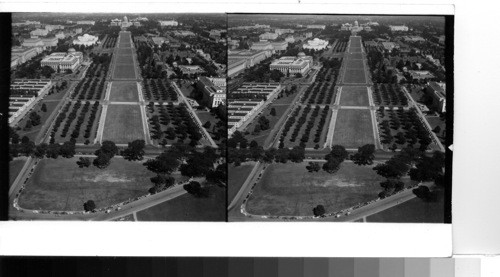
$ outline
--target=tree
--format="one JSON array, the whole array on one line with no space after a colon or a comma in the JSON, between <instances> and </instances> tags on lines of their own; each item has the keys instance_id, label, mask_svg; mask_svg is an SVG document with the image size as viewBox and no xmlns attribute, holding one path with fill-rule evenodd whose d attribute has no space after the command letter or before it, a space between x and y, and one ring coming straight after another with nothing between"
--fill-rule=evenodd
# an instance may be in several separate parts
<instances>
[{"instance_id":1,"label":"tree","mask_svg":"<svg viewBox=\"0 0 500 277\"><path fill-rule=\"evenodd\" d=\"M188 193L193 195L196 197L208 197L208 188L204 187L202 187L200 183L195 181L191 181L191 182L183 186L183 187Z\"/></svg>"},{"instance_id":2,"label":"tree","mask_svg":"<svg viewBox=\"0 0 500 277\"><path fill-rule=\"evenodd\" d=\"M132 142L128 143L128 147L122 151L121 150L121 155L126 159L130 161L141 160L143 159L145 145L145 141L143 140L135 140Z\"/></svg>"},{"instance_id":3,"label":"tree","mask_svg":"<svg viewBox=\"0 0 500 277\"><path fill-rule=\"evenodd\" d=\"M249 145L251 149L254 148L258 147L258 143L254 140L253 139L250 143L250 145Z\"/></svg>"},{"instance_id":4,"label":"tree","mask_svg":"<svg viewBox=\"0 0 500 277\"><path fill-rule=\"evenodd\" d=\"M288 158L290 161L298 163L303 161L305 157L305 150L303 147L299 146L296 146L292 148L288 155Z\"/></svg>"},{"instance_id":5,"label":"tree","mask_svg":"<svg viewBox=\"0 0 500 277\"><path fill-rule=\"evenodd\" d=\"M60 154L60 146L61 145L53 143L55 144L49 144L47 147L46 152L46 156L47 158L51 158L56 159Z\"/></svg>"},{"instance_id":6,"label":"tree","mask_svg":"<svg viewBox=\"0 0 500 277\"><path fill-rule=\"evenodd\" d=\"M75 148L75 143L70 141L66 141L68 142L64 142L63 144L60 148L60 154L65 158L69 158L73 157L76 153Z\"/></svg>"},{"instance_id":7,"label":"tree","mask_svg":"<svg viewBox=\"0 0 500 277\"><path fill-rule=\"evenodd\" d=\"M301 78L304 76L300 73L296 73L295 76L297 78Z\"/></svg>"},{"instance_id":8,"label":"tree","mask_svg":"<svg viewBox=\"0 0 500 277\"><path fill-rule=\"evenodd\" d=\"M91 158L84 157L80 157L78 161L76 162L79 167L81 168L85 167L89 167L92 163L90 159Z\"/></svg>"},{"instance_id":9,"label":"tree","mask_svg":"<svg viewBox=\"0 0 500 277\"><path fill-rule=\"evenodd\" d=\"M96 208L96 206L93 200L88 200L88 201L84 203L84 210L87 212L94 212Z\"/></svg>"},{"instance_id":10,"label":"tree","mask_svg":"<svg viewBox=\"0 0 500 277\"><path fill-rule=\"evenodd\" d=\"M254 134L259 134L261 130L261 126L260 124L256 124L253 131Z\"/></svg>"},{"instance_id":11,"label":"tree","mask_svg":"<svg viewBox=\"0 0 500 277\"><path fill-rule=\"evenodd\" d=\"M375 150L375 145L371 144L367 144L358 148L358 152L355 154L351 156L351 158L354 162L355 164L360 165L369 165L373 164L373 159L375 158L374 154Z\"/></svg>"},{"instance_id":12,"label":"tree","mask_svg":"<svg viewBox=\"0 0 500 277\"><path fill-rule=\"evenodd\" d=\"M34 156L38 158L43 158L45 156L48 146L46 143L42 143L38 145L37 145L34 150Z\"/></svg>"},{"instance_id":13,"label":"tree","mask_svg":"<svg viewBox=\"0 0 500 277\"><path fill-rule=\"evenodd\" d=\"M433 132L436 132L434 133L439 134L441 131L441 127L440 126L436 126L433 130Z\"/></svg>"},{"instance_id":14,"label":"tree","mask_svg":"<svg viewBox=\"0 0 500 277\"><path fill-rule=\"evenodd\" d=\"M32 123L30 119L29 118L26 122L25 127L26 130L30 130L32 127Z\"/></svg>"},{"instance_id":15,"label":"tree","mask_svg":"<svg viewBox=\"0 0 500 277\"><path fill-rule=\"evenodd\" d=\"M103 141L100 148L94 152L97 157L101 153L106 155L109 156L109 160L110 159L114 157L114 155L118 154L118 148L114 142L110 141Z\"/></svg>"},{"instance_id":16,"label":"tree","mask_svg":"<svg viewBox=\"0 0 500 277\"><path fill-rule=\"evenodd\" d=\"M149 189L150 194L154 194L166 188L168 188L174 185L175 181L175 180L172 176L168 175L161 174L157 174L157 176L150 178L151 182L155 185L153 187Z\"/></svg>"},{"instance_id":17,"label":"tree","mask_svg":"<svg viewBox=\"0 0 500 277\"><path fill-rule=\"evenodd\" d=\"M207 121L203 126L204 128L208 130L211 126L211 122L209 121Z\"/></svg>"},{"instance_id":18,"label":"tree","mask_svg":"<svg viewBox=\"0 0 500 277\"><path fill-rule=\"evenodd\" d=\"M331 158L324 164L323 165L323 170L329 173L334 173L340 169L340 164L343 162L340 160L335 158Z\"/></svg>"},{"instance_id":19,"label":"tree","mask_svg":"<svg viewBox=\"0 0 500 277\"><path fill-rule=\"evenodd\" d=\"M25 136L23 136L21 140L22 145L23 144L26 144L30 142L30 141L29 137Z\"/></svg>"},{"instance_id":20,"label":"tree","mask_svg":"<svg viewBox=\"0 0 500 277\"><path fill-rule=\"evenodd\" d=\"M145 165L147 169L155 173L160 174L160 173L165 174L169 174L176 170L179 166L180 164L179 157L175 155L171 155L171 153L167 151L165 151L154 159L151 159L145 162L143 165Z\"/></svg>"},{"instance_id":21,"label":"tree","mask_svg":"<svg viewBox=\"0 0 500 277\"><path fill-rule=\"evenodd\" d=\"M276 109L273 107L270 112L271 117L272 116L276 116Z\"/></svg>"},{"instance_id":22,"label":"tree","mask_svg":"<svg viewBox=\"0 0 500 277\"><path fill-rule=\"evenodd\" d=\"M103 152L100 152L94 160L93 162L94 166L99 167L97 168L103 169L107 167L110 163L111 157L107 154Z\"/></svg>"},{"instance_id":23,"label":"tree","mask_svg":"<svg viewBox=\"0 0 500 277\"><path fill-rule=\"evenodd\" d=\"M348 153L344 147L339 145L333 145L331 149L330 153L325 156L325 159L328 160L332 158L339 159L337 160L343 161L348 158Z\"/></svg>"},{"instance_id":24,"label":"tree","mask_svg":"<svg viewBox=\"0 0 500 277\"><path fill-rule=\"evenodd\" d=\"M41 111L43 112L47 112L47 108L45 103L43 103L41 107Z\"/></svg>"},{"instance_id":25,"label":"tree","mask_svg":"<svg viewBox=\"0 0 500 277\"><path fill-rule=\"evenodd\" d=\"M43 66L41 70L41 76L42 74L45 78L50 79L52 75L55 71L54 69L48 66Z\"/></svg>"},{"instance_id":26,"label":"tree","mask_svg":"<svg viewBox=\"0 0 500 277\"><path fill-rule=\"evenodd\" d=\"M309 165L305 167L307 168L306 169L310 172L318 172L321 168L320 164L317 162L309 162Z\"/></svg>"},{"instance_id":27,"label":"tree","mask_svg":"<svg viewBox=\"0 0 500 277\"><path fill-rule=\"evenodd\" d=\"M314 208L313 209L313 213L315 217L323 216L325 213L325 209L323 205L318 205Z\"/></svg>"}]
</instances>

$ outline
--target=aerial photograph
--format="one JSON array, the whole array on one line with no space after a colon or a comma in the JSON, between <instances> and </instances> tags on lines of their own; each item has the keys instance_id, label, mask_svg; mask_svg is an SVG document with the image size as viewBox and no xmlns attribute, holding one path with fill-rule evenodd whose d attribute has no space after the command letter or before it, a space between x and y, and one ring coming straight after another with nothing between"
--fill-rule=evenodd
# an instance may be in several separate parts
<instances>
[{"instance_id":1,"label":"aerial photograph","mask_svg":"<svg viewBox=\"0 0 500 277\"><path fill-rule=\"evenodd\" d=\"M446 16L307 15L265 14L228 14L228 55L227 78L228 139L227 143L228 181L228 221L308 221L418 223L451 223L449 215L451 182L450 172L451 158L447 145L451 145L453 120L449 101L453 96L452 86L446 90L447 79L452 84L451 78L447 71L451 54L446 52L453 40L448 41Z\"/></svg>"},{"instance_id":2,"label":"aerial photograph","mask_svg":"<svg viewBox=\"0 0 500 277\"><path fill-rule=\"evenodd\" d=\"M226 199L227 181L226 146L227 140L226 78L227 56L227 14L149 14L13 13L9 110L9 220L155 221L226 221L227 209Z\"/></svg>"}]
</instances>

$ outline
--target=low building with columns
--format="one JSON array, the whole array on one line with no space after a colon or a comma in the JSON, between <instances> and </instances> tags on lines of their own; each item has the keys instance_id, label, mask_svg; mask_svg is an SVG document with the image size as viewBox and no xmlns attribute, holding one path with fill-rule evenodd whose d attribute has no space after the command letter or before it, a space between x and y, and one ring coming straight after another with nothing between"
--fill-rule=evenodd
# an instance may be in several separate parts
<instances>
[{"instance_id":1,"label":"low building with columns","mask_svg":"<svg viewBox=\"0 0 500 277\"><path fill-rule=\"evenodd\" d=\"M278 70L286 75L291 74L299 74L305 75L310 69L313 63L313 58L309 56L305 56L305 55L302 51L297 57L291 56L285 56L272 62L270 65L270 70Z\"/></svg>"},{"instance_id":2,"label":"low building with columns","mask_svg":"<svg viewBox=\"0 0 500 277\"><path fill-rule=\"evenodd\" d=\"M61 52L56 52L51 54L43 59L40 63L42 67L47 66L53 68L56 72L59 68L61 71L70 70L75 71L81 63L83 59L83 54L80 52L76 52L72 47L67 53Z\"/></svg>"}]
</instances>

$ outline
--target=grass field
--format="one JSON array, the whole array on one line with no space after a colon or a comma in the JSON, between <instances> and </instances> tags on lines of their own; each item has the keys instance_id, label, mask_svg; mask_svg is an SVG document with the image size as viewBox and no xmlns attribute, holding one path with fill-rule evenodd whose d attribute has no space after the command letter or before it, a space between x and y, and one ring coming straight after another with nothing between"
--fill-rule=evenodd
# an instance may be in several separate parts
<instances>
[{"instance_id":1,"label":"grass field","mask_svg":"<svg viewBox=\"0 0 500 277\"><path fill-rule=\"evenodd\" d=\"M103 140L110 140L116 143L127 143L137 139L144 139L143 127L139 105L109 105L106 116L103 134Z\"/></svg>"},{"instance_id":2,"label":"grass field","mask_svg":"<svg viewBox=\"0 0 500 277\"><path fill-rule=\"evenodd\" d=\"M349 49L349 53L362 53L361 47L352 47L352 45Z\"/></svg>"},{"instance_id":3,"label":"grass field","mask_svg":"<svg viewBox=\"0 0 500 277\"><path fill-rule=\"evenodd\" d=\"M361 59L351 59L347 60L347 68L348 70L357 69L364 69L363 60Z\"/></svg>"},{"instance_id":4,"label":"grass field","mask_svg":"<svg viewBox=\"0 0 500 277\"><path fill-rule=\"evenodd\" d=\"M367 88L365 87L351 87L345 86L342 88L342 92L340 98L340 105L345 106L369 106L369 102Z\"/></svg>"},{"instance_id":5,"label":"grass field","mask_svg":"<svg viewBox=\"0 0 500 277\"><path fill-rule=\"evenodd\" d=\"M120 56L125 55L132 56L133 52L131 48L118 48L117 54Z\"/></svg>"},{"instance_id":6,"label":"grass field","mask_svg":"<svg viewBox=\"0 0 500 277\"><path fill-rule=\"evenodd\" d=\"M231 202L238 192L250 173L254 167L255 162L248 162L236 167L229 164L228 171L228 201Z\"/></svg>"},{"instance_id":7,"label":"grass field","mask_svg":"<svg viewBox=\"0 0 500 277\"><path fill-rule=\"evenodd\" d=\"M22 169L22 168L26 162L27 157L19 157L9 162L9 187L11 186L15 179Z\"/></svg>"},{"instance_id":8,"label":"grass field","mask_svg":"<svg viewBox=\"0 0 500 277\"><path fill-rule=\"evenodd\" d=\"M356 205L376 198L381 189L379 183L384 179L375 173L370 166L357 166L352 163L344 162L338 172L330 174L322 170L318 172L310 173L305 169L307 162L302 163L272 164L266 170L261 180L256 186L252 195L247 203L247 211L253 214L268 215L313 215L312 211L315 206L320 204L324 206L327 212L333 212Z\"/></svg>"},{"instance_id":9,"label":"grass field","mask_svg":"<svg viewBox=\"0 0 500 277\"><path fill-rule=\"evenodd\" d=\"M341 145L347 148L357 148L366 144L374 144L373 130L372 129L371 115L369 110L349 109L339 109L337 115L333 137L333 144Z\"/></svg>"},{"instance_id":10,"label":"grass field","mask_svg":"<svg viewBox=\"0 0 500 277\"><path fill-rule=\"evenodd\" d=\"M131 34L126 32L120 32L119 35L119 42L122 43L130 43L131 39Z\"/></svg>"},{"instance_id":11,"label":"grass field","mask_svg":"<svg viewBox=\"0 0 500 277\"><path fill-rule=\"evenodd\" d=\"M30 140L30 141L34 141L40 131L42 126L46 121L55 109L59 102L55 101L47 101L42 100L33 107L32 111L27 113L19 122L18 125L23 129L21 130L17 130L18 135L22 138L23 136L27 136ZM28 130L23 130L29 117L30 112L36 112L41 118L41 124L33 127ZM47 110L46 112L42 112L40 107L45 103Z\"/></svg>"},{"instance_id":12,"label":"grass field","mask_svg":"<svg viewBox=\"0 0 500 277\"><path fill-rule=\"evenodd\" d=\"M138 221L225 221L226 217L226 189L211 184L208 198L198 198L188 193L168 201L162 203L145 210L137 212Z\"/></svg>"},{"instance_id":13,"label":"grass field","mask_svg":"<svg viewBox=\"0 0 500 277\"><path fill-rule=\"evenodd\" d=\"M426 202L421 199L415 198L406 202L371 216L367 217L367 222L384 222L407 223L444 223L444 192L442 191L436 191L438 195L438 200L435 202Z\"/></svg>"},{"instance_id":14,"label":"grass field","mask_svg":"<svg viewBox=\"0 0 500 277\"><path fill-rule=\"evenodd\" d=\"M139 97L137 89L137 83L135 82L124 82L114 81L112 83L109 101L126 102L135 102L139 101Z\"/></svg>"},{"instance_id":15,"label":"grass field","mask_svg":"<svg viewBox=\"0 0 500 277\"><path fill-rule=\"evenodd\" d=\"M117 55L116 58L116 63L119 64L133 64L133 58L132 53L128 54L129 53L122 55Z\"/></svg>"},{"instance_id":16,"label":"grass field","mask_svg":"<svg viewBox=\"0 0 500 277\"><path fill-rule=\"evenodd\" d=\"M115 68L113 72L113 78L118 79L135 79L136 77L135 73L135 69L132 63L128 64L117 64L119 63L115 64Z\"/></svg>"},{"instance_id":17,"label":"grass field","mask_svg":"<svg viewBox=\"0 0 500 277\"><path fill-rule=\"evenodd\" d=\"M350 40L351 44L349 45L352 47L361 47L361 37L351 37Z\"/></svg>"},{"instance_id":18,"label":"grass field","mask_svg":"<svg viewBox=\"0 0 500 277\"><path fill-rule=\"evenodd\" d=\"M102 170L92 166L88 168L79 168L76 163L77 157L68 159L63 158L42 160L37 166L33 175L29 180L26 187L19 200L19 205L24 208L31 209L62 210L83 210L83 204L88 200L93 200L97 207L104 207L146 194L152 185L149 179L155 175L146 169L141 162L130 162L120 158L113 158L107 168Z\"/></svg>"},{"instance_id":19,"label":"grass field","mask_svg":"<svg viewBox=\"0 0 500 277\"><path fill-rule=\"evenodd\" d=\"M364 70L362 69L346 69L345 74L343 80L344 83L357 84L362 84L366 83L366 79Z\"/></svg>"},{"instance_id":20,"label":"grass field","mask_svg":"<svg viewBox=\"0 0 500 277\"><path fill-rule=\"evenodd\" d=\"M349 60L362 60L363 58L363 56L361 52L357 53L349 53L348 58L349 56Z\"/></svg>"}]
</instances>

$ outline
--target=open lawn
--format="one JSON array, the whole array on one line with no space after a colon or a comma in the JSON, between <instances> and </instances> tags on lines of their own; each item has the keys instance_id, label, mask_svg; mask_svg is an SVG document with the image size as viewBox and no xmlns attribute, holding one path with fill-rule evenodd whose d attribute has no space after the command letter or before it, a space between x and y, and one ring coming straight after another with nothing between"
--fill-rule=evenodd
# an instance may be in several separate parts
<instances>
[{"instance_id":1,"label":"open lawn","mask_svg":"<svg viewBox=\"0 0 500 277\"><path fill-rule=\"evenodd\" d=\"M440 190L436 191L439 199L435 202L427 202L419 198L415 198L406 202L378 213L371 216L367 217L367 222L383 222L406 223L444 223L444 192Z\"/></svg>"},{"instance_id":2,"label":"open lawn","mask_svg":"<svg viewBox=\"0 0 500 277\"><path fill-rule=\"evenodd\" d=\"M109 101L123 102L137 102L139 101L139 97L137 89L137 82L126 82L114 81L115 82L112 82Z\"/></svg>"},{"instance_id":3,"label":"open lawn","mask_svg":"<svg viewBox=\"0 0 500 277\"><path fill-rule=\"evenodd\" d=\"M116 79L135 79L136 77L135 73L135 69L132 63L130 64L117 64L119 63L115 64L115 68L113 72L113 78Z\"/></svg>"},{"instance_id":4,"label":"open lawn","mask_svg":"<svg viewBox=\"0 0 500 277\"><path fill-rule=\"evenodd\" d=\"M129 64L133 65L133 57L131 52L130 54L118 55L116 57L116 63L119 64Z\"/></svg>"},{"instance_id":5,"label":"open lawn","mask_svg":"<svg viewBox=\"0 0 500 277\"><path fill-rule=\"evenodd\" d=\"M361 47L361 37L350 37L350 42L351 42L350 46L353 47Z\"/></svg>"},{"instance_id":6,"label":"open lawn","mask_svg":"<svg viewBox=\"0 0 500 277\"><path fill-rule=\"evenodd\" d=\"M209 194L208 198L198 198L188 193L168 201L162 203L145 210L137 212L137 217L139 221L226 221L226 192L225 188L214 185L210 185Z\"/></svg>"},{"instance_id":7,"label":"open lawn","mask_svg":"<svg viewBox=\"0 0 500 277\"><path fill-rule=\"evenodd\" d=\"M361 47L350 47L349 49L349 53L362 53Z\"/></svg>"},{"instance_id":8,"label":"open lawn","mask_svg":"<svg viewBox=\"0 0 500 277\"><path fill-rule=\"evenodd\" d=\"M13 160L9 162L9 187L11 186L18 175L22 169L26 162L27 157L18 157Z\"/></svg>"},{"instance_id":9,"label":"open lawn","mask_svg":"<svg viewBox=\"0 0 500 277\"><path fill-rule=\"evenodd\" d=\"M110 140L116 143L127 143L137 139L144 139L142 120L139 105L109 105L106 116L103 134L103 140Z\"/></svg>"},{"instance_id":10,"label":"open lawn","mask_svg":"<svg viewBox=\"0 0 500 277\"><path fill-rule=\"evenodd\" d=\"M346 68L345 73L343 80L343 83L354 84L365 84L367 80L366 81L365 73L363 69L347 69Z\"/></svg>"},{"instance_id":11,"label":"open lawn","mask_svg":"<svg viewBox=\"0 0 500 277\"><path fill-rule=\"evenodd\" d=\"M379 183L385 179L374 172L371 166L358 166L348 162L343 162L338 172L331 174L322 170L318 172L310 173L305 169L307 162L301 163L273 164L266 169L261 180L255 187L246 207L249 213L263 215L286 215L290 216L313 215L313 208L321 203L325 208L326 212L335 212L376 198L381 189Z\"/></svg>"},{"instance_id":12,"label":"open lawn","mask_svg":"<svg viewBox=\"0 0 500 277\"><path fill-rule=\"evenodd\" d=\"M333 144L341 145L347 148L357 148L366 144L374 144L373 130L372 129L371 115L369 110L349 109L339 109L337 115L333 137Z\"/></svg>"},{"instance_id":13,"label":"open lawn","mask_svg":"<svg viewBox=\"0 0 500 277\"><path fill-rule=\"evenodd\" d=\"M349 53L348 58L350 60L359 60L363 59L363 56L361 52L357 53Z\"/></svg>"},{"instance_id":14,"label":"open lawn","mask_svg":"<svg viewBox=\"0 0 500 277\"><path fill-rule=\"evenodd\" d=\"M346 65L348 70L355 69L364 69L363 59L348 59Z\"/></svg>"},{"instance_id":15,"label":"open lawn","mask_svg":"<svg viewBox=\"0 0 500 277\"><path fill-rule=\"evenodd\" d=\"M149 189L152 185L149 179L155 175L146 169L141 162L130 162L121 158L113 158L110 165L105 169L99 169L93 165L88 168L79 168L76 163L78 157L67 159L63 158L42 160L37 166L19 199L19 205L24 208L29 209L56 210L83 210L83 204L88 200L93 200L98 208L105 207L133 198L147 194Z\"/></svg>"},{"instance_id":16,"label":"open lawn","mask_svg":"<svg viewBox=\"0 0 500 277\"><path fill-rule=\"evenodd\" d=\"M27 113L19 122L18 124L22 129L17 131L18 135L22 138L23 136L27 136L30 140L30 141L34 141L40 131L42 126L46 123L46 121L52 113L53 113L59 102L57 101L46 101L42 100L33 107L32 111ZM35 112L41 117L41 124L31 127L30 129L24 130L27 121L31 112ZM47 110L46 112L42 112L40 107L45 103Z\"/></svg>"},{"instance_id":17,"label":"open lawn","mask_svg":"<svg viewBox=\"0 0 500 277\"><path fill-rule=\"evenodd\" d=\"M118 48L117 53L120 56L125 55L132 56L133 52L131 48L120 48L122 47Z\"/></svg>"},{"instance_id":18,"label":"open lawn","mask_svg":"<svg viewBox=\"0 0 500 277\"><path fill-rule=\"evenodd\" d=\"M343 106L369 106L369 101L368 96L367 87L354 87L344 86L341 93L340 100L340 105Z\"/></svg>"},{"instance_id":19,"label":"open lawn","mask_svg":"<svg viewBox=\"0 0 500 277\"><path fill-rule=\"evenodd\" d=\"M119 35L119 42L122 43L130 43L131 39L131 33L127 32L120 32Z\"/></svg>"},{"instance_id":20,"label":"open lawn","mask_svg":"<svg viewBox=\"0 0 500 277\"><path fill-rule=\"evenodd\" d=\"M236 195L240 189L255 165L255 162L246 162L241 165L236 167L232 165L229 165L228 170L228 200L230 203Z\"/></svg>"}]
</instances>

